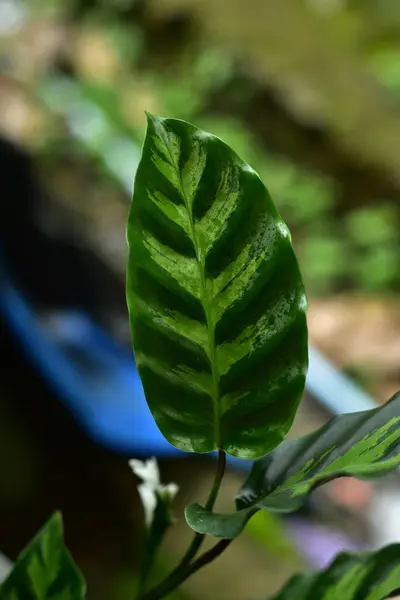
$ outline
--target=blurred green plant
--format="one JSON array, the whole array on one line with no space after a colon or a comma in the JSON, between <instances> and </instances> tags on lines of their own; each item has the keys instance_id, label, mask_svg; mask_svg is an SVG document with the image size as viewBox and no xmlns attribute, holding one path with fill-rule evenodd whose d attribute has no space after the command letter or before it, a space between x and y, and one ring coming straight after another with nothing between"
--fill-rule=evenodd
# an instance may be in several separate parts
<instances>
[{"instance_id":1,"label":"blurred green plant","mask_svg":"<svg viewBox=\"0 0 400 600\"><path fill-rule=\"evenodd\" d=\"M18 558L16 563L11 572L0 587L0 600L48 600L52 599L67 600L84 600L86 588L82 575L64 545L62 519L60 513L55 513L23 551Z\"/></svg>"},{"instance_id":2,"label":"blurred green plant","mask_svg":"<svg viewBox=\"0 0 400 600\"><path fill-rule=\"evenodd\" d=\"M377 552L341 553L325 571L294 576L284 588L270 600L316 600L323 598L337 598L341 600L374 600L391 597L400 591L399 586L400 581L399 562L400 544L393 544Z\"/></svg>"},{"instance_id":3,"label":"blurred green plant","mask_svg":"<svg viewBox=\"0 0 400 600\"><path fill-rule=\"evenodd\" d=\"M131 191L131 165L128 152L138 156L137 146L145 128L141 115L145 106L156 112L197 121L205 130L211 130L224 139L269 182L269 187L279 209L296 237L296 250L310 295L325 295L345 291L399 292L400 276L397 266L400 254L399 245L387 240L384 247L377 250L374 229L369 226L361 248L353 226L347 226L348 214L338 216L337 209L344 193L351 214L352 195L362 195L362 190L354 189L350 180L350 191L343 192L343 181L325 176L326 158L317 171L306 162L298 167L296 158L273 154L266 136L261 147L250 134L245 112L234 120L227 117L228 109L216 118L210 97L220 95L229 102L229 94L243 94L242 106L251 105L255 85L225 87L226 82L233 81L240 65L258 81L263 78L262 67L277 55L286 57L283 63L290 65L300 39L304 39L304 56L299 73L299 87L292 90L288 79L288 98L293 96L292 118L298 124L313 120L312 114L297 115L296 100L315 88L323 104L335 96L334 109L328 111L337 129L343 123L357 123L365 118L364 103L353 100L358 89L341 92L341 81L357 79L376 115L370 120L378 126L381 121L386 133L375 137L369 133L370 127L362 128L370 141L359 148L359 161L364 150L370 154L370 169L373 173L382 148L392 139L385 126L396 112L391 98L397 99L399 86L398 49L399 11L393 2L336 2L324 3L312 2L302 8L292 5L288 11L288 30L296 15L303 32L315 29L315 36L296 33L293 47L262 32L253 16L247 26L254 34L234 30L245 7L233 6L231 19L224 26L220 42L201 33L208 22L213 23L222 12L214 2L204 2L198 14L192 15L194 4L181 0L165 0L158 13L156 2L149 6L139 0L121 0L93 3L82 0L54 1L31 4L24 2L26 20L53 17L57 23L68 23L75 41L64 57L77 92L86 102L76 107L75 118L78 124L70 130L90 152L102 157L98 165L116 171L125 188ZM153 44L147 40L149 32L175 16L187 19L191 29L181 42L176 56L170 56L168 50L174 31L161 43ZM88 145L80 133L82 122L87 130L99 121L97 108L109 123L107 136ZM384 199L385 185L372 204L377 216L391 203L394 223L399 220L395 197ZM332 69L332 79L325 79L323 65L313 59L322 40L324 44L320 59L341 67ZM256 42L259 62L239 58ZM339 146L339 162L347 160L347 143L333 136ZM280 11L271 8L266 31L280 20ZM230 31L236 31L240 54L232 44L223 41ZM46 76L57 84L59 72L50 67ZM375 94L375 77L389 94ZM98 75L104 61L113 65L105 76ZM350 145L360 144L349 127ZM325 46L324 28L330 28L329 45ZM276 90L282 78L284 90L287 73L277 77ZM166 54L166 58L159 63L150 59ZM332 160L334 172L338 156L334 153ZM285 104L286 93L278 101ZM353 111L351 117L346 117L347 109ZM97 41L102 52L97 56ZM267 84L276 87L274 78ZM342 77L333 77L333 73L342 73ZM268 10L261 2L260 11ZM363 76L368 71L371 82ZM295 140L288 140L288 150Z\"/></svg>"},{"instance_id":4,"label":"blurred green plant","mask_svg":"<svg viewBox=\"0 0 400 600\"><path fill-rule=\"evenodd\" d=\"M347 221L352 221L352 213L343 216L346 223L344 228L336 214L337 197L341 192L337 182L319 172L306 170L285 157L271 154L257 144L244 123L239 120L210 114L207 99L228 81L235 71L234 61L228 52L211 44L207 47L200 46L190 58L177 67L178 71L172 78L170 71L138 68L143 47L140 29L129 38L126 23L114 19L108 24L104 18L94 17L84 22L97 30L98 36L113 40L111 46L118 55L121 73L117 78L125 81L120 95L115 93L116 81L97 81L81 72L77 80L69 80L67 85L74 89L74 95L82 97L84 102L77 104L74 115L77 125L71 127L71 133L82 141L90 152L94 151L107 168L116 171L125 189L129 189L132 165L129 161L129 152L138 156L138 147L145 125L140 119L130 118L125 107L130 106L130 115L141 108L143 103L154 104L158 112L182 117L189 120L196 119L204 129L213 131L225 140L268 181L277 206L296 235L298 256L310 295L324 295L345 290L389 291L400 289L399 271L396 267L400 254L399 246L386 240L384 250L379 250L380 257L375 256L376 243L374 227L368 227L363 244L368 246L368 251L360 250L357 233L352 225L347 226ZM52 76L41 90L50 107L58 111L71 113L71 103L63 102L48 90L59 88L61 82ZM89 131L91 124L99 124L99 113L103 123L102 135L97 135L88 147L83 131ZM385 219L388 202L374 204L372 209L379 220ZM395 205L392 204L393 224L397 218ZM351 253L352 261L346 260ZM366 277L372 271L374 276Z\"/></svg>"}]
</instances>

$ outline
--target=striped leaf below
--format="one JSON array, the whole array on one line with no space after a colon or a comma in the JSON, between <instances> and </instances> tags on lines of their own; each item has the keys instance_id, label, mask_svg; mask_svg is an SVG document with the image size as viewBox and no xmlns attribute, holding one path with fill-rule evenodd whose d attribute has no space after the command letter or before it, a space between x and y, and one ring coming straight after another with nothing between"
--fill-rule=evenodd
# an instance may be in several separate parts
<instances>
[{"instance_id":1,"label":"striped leaf below","mask_svg":"<svg viewBox=\"0 0 400 600\"><path fill-rule=\"evenodd\" d=\"M297 439L283 442L277 449L255 462L247 479L236 498L236 512L229 514L219 514L207 511L198 504L192 504L186 508L186 520L195 531L225 538L236 537L243 529L249 518L260 509L264 508L279 512L292 512L298 509L312 490L336 477L351 476L363 479L375 478L384 475L400 466L400 392L384 405L376 409L337 416L315 432Z\"/></svg>"},{"instance_id":2,"label":"striped leaf below","mask_svg":"<svg viewBox=\"0 0 400 600\"><path fill-rule=\"evenodd\" d=\"M288 582L278 594L271 597L267 600L383 600L396 593L400 595L400 544L394 544L375 552L341 553L325 571L296 575Z\"/></svg>"}]
</instances>

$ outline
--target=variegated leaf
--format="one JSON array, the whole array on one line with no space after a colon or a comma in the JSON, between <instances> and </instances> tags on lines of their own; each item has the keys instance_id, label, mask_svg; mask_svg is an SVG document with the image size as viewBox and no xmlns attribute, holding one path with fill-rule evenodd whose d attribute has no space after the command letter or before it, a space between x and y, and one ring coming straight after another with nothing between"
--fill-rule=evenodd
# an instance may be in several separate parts
<instances>
[{"instance_id":1,"label":"variegated leaf","mask_svg":"<svg viewBox=\"0 0 400 600\"><path fill-rule=\"evenodd\" d=\"M186 451L206 452L219 448L235 456L250 458L261 456L278 444L291 426L304 386L307 364L306 298L288 229L278 214L264 186L255 172L219 139L183 121L149 116L147 133L137 174L128 225L129 262L127 273L127 295L135 357L149 406L161 431L171 443Z\"/></svg>"},{"instance_id":2,"label":"variegated leaf","mask_svg":"<svg viewBox=\"0 0 400 600\"><path fill-rule=\"evenodd\" d=\"M394 544L376 552L341 553L325 571L296 575L288 582L278 594L268 600L384 600L395 594L400 594L400 544Z\"/></svg>"},{"instance_id":3,"label":"variegated leaf","mask_svg":"<svg viewBox=\"0 0 400 600\"><path fill-rule=\"evenodd\" d=\"M55 513L22 552L8 577L0 587L0 600L84 600L86 587L82 575L64 545L63 537L62 518L60 513Z\"/></svg>"},{"instance_id":4,"label":"variegated leaf","mask_svg":"<svg viewBox=\"0 0 400 600\"><path fill-rule=\"evenodd\" d=\"M310 491L334 478L348 476L366 479L382 476L400 466L400 392L380 408L337 416L315 432L295 440L285 441L275 450L254 463L248 478L236 497L236 505L237 511L230 514L217 514L206 510L198 504L192 504L186 508L186 520L195 531L225 538L232 538L237 536L254 513L263 508L279 512L293 512L301 506Z\"/></svg>"}]
</instances>

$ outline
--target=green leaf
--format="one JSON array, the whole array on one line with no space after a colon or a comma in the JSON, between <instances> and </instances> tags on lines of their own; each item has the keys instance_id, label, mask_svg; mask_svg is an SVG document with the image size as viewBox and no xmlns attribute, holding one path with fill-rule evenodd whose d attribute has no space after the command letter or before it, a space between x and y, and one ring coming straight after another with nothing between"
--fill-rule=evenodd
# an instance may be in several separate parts
<instances>
[{"instance_id":1,"label":"green leaf","mask_svg":"<svg viewBox=\"0 0 400 600\"><path fill-rule=\"evenodd\" d=\"M22 552L9 576L0 587L0 600L82 600L85 596L86 587L83 577L74 562L70 554L64 545L62 519L61 514L56 512Z\"/></svg>"},{"instance_id":2,"label":"green leaf","mask_svg":"<svg viewBox=\"0 0 400 600\"><path fill-rule=\"evenodd\" d=\"M395 592L400 593L400 544L394 544L376 552L341 553L326 570L320 572L295 575L277 595L269 598L269 600L327 600L383 600Z\"/></svg>"},{"instance_id":3,"label":"green leaf","mask_svg":"<svg viewBox=\"0 0 400 600\"><path fill-rule=\"evenodd\" d=\"M195 531L212 535L216 537L233 538L240 534L248 520L254 513L263 508L279 512L293 512L301 506L307 495L315 488L335 478L343 476L351 476L363 479L376 478L389 472L400 466L400 392L383 406L371 410L337 416L315 432L297 439L283 442L277 449L255 462L247 479L236 498L236 512L229 514L217 514L206 510L198 504L192 504L187 507L185 513L187 522Z\"/></svg>"},{"instance_id":4,"label":"green leaf","mask_svg":"<svg viewBox=\"0 0 400 600\"><path fill-rule=\"evenodd\" d=\"M184 451L207 452L219 448L232 455L247 458L259 457L278 445L291 426L304 387L307 364L306 300L303 285L287 228L277 212L264 186L255 172L219 139L183 121L148 115L148 129L136 178L127 231L130 252L127 274L127 296L135 356L149 406L162 433L173 444Z\"/></svg>"}]
</instances>

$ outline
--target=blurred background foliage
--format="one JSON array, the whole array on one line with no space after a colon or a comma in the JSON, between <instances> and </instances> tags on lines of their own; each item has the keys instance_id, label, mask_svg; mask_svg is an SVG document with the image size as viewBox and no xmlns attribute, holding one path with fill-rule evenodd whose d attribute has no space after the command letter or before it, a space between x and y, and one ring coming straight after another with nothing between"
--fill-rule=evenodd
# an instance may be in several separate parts
<instances>
[{"instance_id":1,"label":"blurred background foliage","mask_svg":"<svg viewBox=\"0 0 400 600\"><path fill-rule=\"evenodd\" d=\"M54 162L60 153L78 161L81 143L88 144L92 159L103 164L105 174L116 169L129 190L145 125L144 110L191 120L221 136L261 174L292 231L310 295L325 295L344 291L399 292L400 284L399 254L400 112L397 104L400 81L400 11L393 2L378 3L331 0L287 1L279 2L255 0L245 7L242 2L163 0L102 2L42 0L25 6L20 0L2 1L3 49L2 57L3 93L2 127L36 148L38 153L51 155Z\"/></svg>"},{"instance_id":2,"label":"blurred background foliage","mask_svg":"<svg viewBox=\"0 0 400 600\"><path fill-rule=\"evenodd\" d=\"M126 253L124 229L134 174L145 129L145 111L185 119L220 136L258 171L290 228L310 298L309 331L313 342L366 386L380 401L390 397L400 383L400 3L389 0L172 0L0 0L0 134L19 143L31 153L49 198L42 217L54 228L65 229L93 250L123 284ZM139 519L132 516L127 502L138 502L127 467L89 445L68 425L65 430L78 442L72 465L80 461L80 470L68 481L79 487L87 479L87 508L81 506L82 488L67 506L72 531L87 531L87 545L78 533L77 553L88 577L93 570L92 598L132 597L131 565L138 559L126 538L122 549L116 530L130 532ZM282 580L305 562L286 538L279 520L259 514L251 536L237 542L237 552L183 588L190 598L213 598L212 586L222 589L228 571L235 574L235 598L273 591ZM21 496L43 476L42 458L37 457L17 441L13 440L6 413L2 425L9 444L19 448L21 476L14 475L15 494ZM193 482L193 463L179 469L179 482L183 489L178 508L208 487L209 467ZM180 520L160 569L180 553L187 539L186 528ZM48 510L44 506L9 547L12 555ZM114 563L119 565L117 588L96 568L103 556L110 574ZM112 325L115 335L128 339L125 307ZM307 407L300 420L299 433L315 427L319 421ZM175 478L176 464L163 465L166 480ZM14 506L9 532L22 517ZM252 585L239 575L252 565ZM236 490L237 478L231 475L226 488ZM91 473L93 461L101 462L103 471ZM103 488L101 503L94 499L94 489ZM267 583L264 571L266 554L269 562Z\"/></svg>"}]
</instances>

